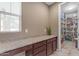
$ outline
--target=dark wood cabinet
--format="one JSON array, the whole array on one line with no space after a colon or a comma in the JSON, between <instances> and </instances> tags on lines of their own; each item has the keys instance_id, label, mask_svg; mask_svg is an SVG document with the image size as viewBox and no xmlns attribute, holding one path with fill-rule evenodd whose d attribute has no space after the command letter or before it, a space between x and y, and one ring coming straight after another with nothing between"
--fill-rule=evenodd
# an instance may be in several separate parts
<instances>
[{"instance_id":1,"label":"dark wood cabinet","mask_svg":"<svg viewBox=\"0 0 79 59\"><path fill-rule=\"evenodd\" d=\"M52 44L53 48L53 51L56 51L56 41L53 41L53 46Z\"/></svg>"},{"instance_id":2,"label":"dark wood cabinet","mask_svg":"<svg viewBox=\"0 0 79 59\"><path fill-rule=\"evenodd\" d=\"M44 45L38 48L33 50L33 55L35 56L36 55L40 56L40 54L45 55L46 55L46 45ZM44 52L43 54L41 53Z\"/></svg>"},{"instance_id":3,"label":"dark wood cabinet","mask_svg":"<svg viewBox=\"0 0 79 59\"><path fill-rule=\"evenodd\" d=\"M53 48L53 51L56 51L57 47L57 37L53 38L53 42L52 40L53 46L52 44Z\"/></svg>"},{"instance_id":4,"label":"dark wood cabinet","mask_svg":"<svg viewBox=\"0 0 79 59\"><path fill-rule=\"evenodd\" d=\"M46 40L40 42L38 42L34 44L33 45L33 49L39 48L40 47L44 45L46 45Z\"/></svg>"},{"instance_id":5,"label":"dark wood cabinet","mask_svg":"<svg viewBox=\"0 0 79 59\"><path fill-rule=\"evenodd\" d=\"M49 55L53 53L53 49L52 42L48 43L47 44L47 55Z\"/></svg>"},{"instance_id":6,"label":"dark wood cabinet","mask_svg":"<svg viewBox=\"0 0 79 59\"><path fill-rule=\"evenodd\" d=\"M39 42L26 46L12 50L9 51L4 53L0 54L0 56L10 56L15 55L22 52L25 52L25 56L42 56L51 55L55 50L56 52L57 46L57 37L54 37L46 40L42 40L44 41Z\"/></svg>"},{"instance_id":7,"label":"dark wood cabinet","mask_svg":"<svg viewBox=\"0 0 79 59\"><path fill-rule=\"evenodd\" d=\"M34 56L46 56L46 50L44 50L39 53Z\"/></svg>"},{"instance_id":8,"label":"dark wood cabinet","mask_svg":"<svg viewBox=\"0 0 79 59\"><path fill-rule=\"evenodd\" d=\"M32 56L32 49L30 49L28 50L25 51L25 56Z\"/></svg>"},{"instance_id":9,"label":"dark wood cabinet","mask_svg":"<svg viewBox=\"0 0 79 59\"><path fill-rule=\"evenodd\" d=\"M48 40L47 41L47 55L51 55L55 50L56 52L57 46L57 38L55 37L53 38L52 38Z\"/></svg>"},{"instance_id":10,"label":"dark wood cabinet","mask_svg":"<svg viewBox=\"0 0 79 59\"><path fill-rule=\"evenodd\" d=\"M33 55L36 56L36 55L39 56L43 56L41 55L45 56L46 54L46 40L44 41L42 41L38 43L33 44Z\"/></svg>"},{"instance_id":11,"label":"dark wood cabinet","mask_svg":"<svg viewBox=\"0 0 79 59\"><path fill-rule=\"evenodd\" d=\"M53 39L48 39L47 42L47 55L50 55L53 51L52 40Z\"/></svg>"},{"instance_id":12,"label":"dark wood cabinet","mask_svg":"<svg viewBox=\"0 0 79 59\"><path fill-rule=\"evenodd\" d=\"M32 45L28 45L28 46L21 47L16 49L5 52L1 54L0 55L1 56L12 56L22 52L24 52L32 49Z\"/></svg>"}]
</instances>

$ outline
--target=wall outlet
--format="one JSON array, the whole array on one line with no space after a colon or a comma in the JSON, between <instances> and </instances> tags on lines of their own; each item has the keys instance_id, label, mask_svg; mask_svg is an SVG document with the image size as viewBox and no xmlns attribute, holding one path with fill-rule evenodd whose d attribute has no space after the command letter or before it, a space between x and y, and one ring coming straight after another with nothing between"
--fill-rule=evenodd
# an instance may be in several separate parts
<instances>
[{"instance_id":1,"label":"wall outlet","mask_svg":"<svg viewBox=\"0 0 79 59\"><path fill-rule=\"evenodd\" d=\"M28 31L28 29L25 29L26 34Z\"/></svg>"}]
</instances>

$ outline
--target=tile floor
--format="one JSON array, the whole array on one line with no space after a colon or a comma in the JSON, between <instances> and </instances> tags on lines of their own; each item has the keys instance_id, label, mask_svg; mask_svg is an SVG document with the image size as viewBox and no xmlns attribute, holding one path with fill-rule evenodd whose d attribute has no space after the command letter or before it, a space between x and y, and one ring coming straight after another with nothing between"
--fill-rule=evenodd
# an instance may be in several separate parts
<instances>
[{"instance_id":1,"label":"tile floor","mask_svg":"<svg viewBox=\"0 0 79 59\"><path fill-rule=\"evenodd\" d=\"M59 51L54 52L52 55L49 56L79 56L79 51L76 47L75 49L75 42L69 41L64 41L64 43L62 45L62 49Z\"/></svg>"}]
</instances>

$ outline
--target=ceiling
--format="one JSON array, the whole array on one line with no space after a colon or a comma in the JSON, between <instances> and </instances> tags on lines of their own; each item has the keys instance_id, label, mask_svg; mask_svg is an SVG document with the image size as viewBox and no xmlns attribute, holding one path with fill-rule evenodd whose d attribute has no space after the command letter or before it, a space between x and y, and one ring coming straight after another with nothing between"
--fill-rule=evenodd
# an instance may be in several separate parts
<instances>
[{"instance_id":1,"label":"ceiling","mask_svg":"<svg viewBox=\"0 0 79 59\"><path fill-rule=\"evenodd\" d=\"M62 5L62 8L63 12L68 13L76 12L78 9L79 3L75 2L67 2L69 3L64 3L66 4Z\"/></svg>"},{"instance_id":2,"label":"ceiling","mask_svg":"<svg viewBox=\"0 0 79 59\"><path fill-rule=\"evenodd\" d=\"M55 3L56 2L45 2L46 4L50 6L51 5Z\"/></svg>"}]
</instances>

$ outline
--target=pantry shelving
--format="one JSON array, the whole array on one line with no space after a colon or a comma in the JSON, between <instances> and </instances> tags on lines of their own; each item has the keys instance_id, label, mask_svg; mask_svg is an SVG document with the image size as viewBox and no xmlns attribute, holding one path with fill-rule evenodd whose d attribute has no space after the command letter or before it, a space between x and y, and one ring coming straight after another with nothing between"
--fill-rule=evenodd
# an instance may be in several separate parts
<instances>
[{"instance_id":1,"label":"pantry shelving","mask_svg":"<svg viewBox=\"0 0 79 59\"><path fill-rule=\"evenodd\" d=\"M77 12L72 12L74 13L64 13L64 17L61 22L61 33L64 39L67 40L74 40L74 38L77 38L77 31L78 25Z\"/></svg>"}]
</instances>

